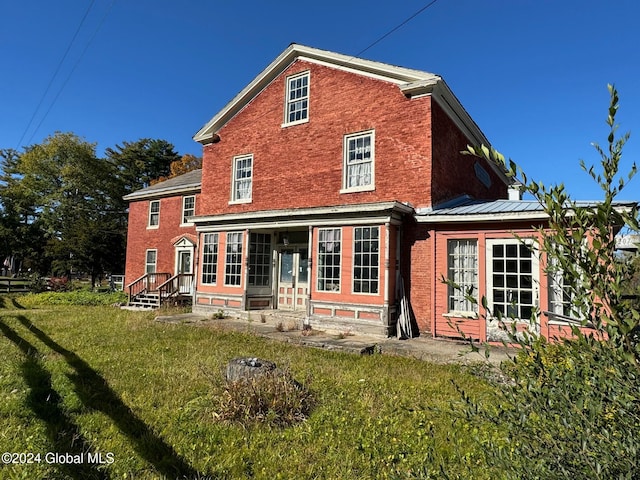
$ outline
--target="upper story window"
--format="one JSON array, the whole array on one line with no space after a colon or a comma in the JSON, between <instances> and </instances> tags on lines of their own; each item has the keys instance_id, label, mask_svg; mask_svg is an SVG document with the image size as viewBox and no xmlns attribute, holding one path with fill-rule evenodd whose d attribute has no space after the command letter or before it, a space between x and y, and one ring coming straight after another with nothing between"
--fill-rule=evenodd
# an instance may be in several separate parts
<instances>
[{"instance_id":1,"label":"upper story window","mask_svg":"<svg viewBox=\"0 0 640 480\"><path fill-rule=\"evenodd\" d=\"M301 123L308 121L309 82L310 75L308 71L287 78L285 117L284 125L288 125L292 124Z\"/></svg>"},{"instance_id":2,"label":"upper story window","mask_svg":"<svg viewBox=\"0 0 640 480\"><path fill-rule=\"evenodd\" d=\"M343 185L341 192L364 191L372 190L375 188L374 181L374 159L375 155L374 148L375 138L374 131L366 132L345 136L344 140Z\"/></svg>"},{"instance_id":3,"label":"upper story window","mask_svg":"<svg viewBox=\"0 0 640 480\"><path fill-rule=\"evenodd\" d=\"M195 216L195 196L183 196L182 215L182 224L188 224L188 217Z\"/></svg>"},{"instance_id":4,"label":"upper story window","mask_svg":"<svg viewBox=\"0 0 640 480\"><path fill-rule=\"evenodd\" d=\"M244 155L233 158L233 173L232 196L231 203L246 203L251 201L252 195L252 181L253 159L253 155Z\"/></svg>"},{"instance_id":5,"label":"upper story window","mask_svg":"<svg viewBox=\"0 0 640 480\"><path fill-rule=\"evenodd\" d=\"M153 200L155 201L150 201L149 206L149 214L148 227L155 228L159 227L160 211L160 200Z\"/></svg>"}]
</instances>

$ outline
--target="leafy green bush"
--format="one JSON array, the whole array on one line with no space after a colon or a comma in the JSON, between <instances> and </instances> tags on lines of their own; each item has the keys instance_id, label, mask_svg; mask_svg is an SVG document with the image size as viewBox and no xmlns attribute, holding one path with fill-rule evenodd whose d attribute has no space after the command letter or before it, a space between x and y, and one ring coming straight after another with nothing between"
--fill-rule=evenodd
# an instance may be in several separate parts
<instances>
[{"instance_id":1,"label":"leafy green bush","mask_svg":"<svg viewBox=\"0 0 640 480\"><path fill-rule=\"evenodd\" d=\"M504 365L503 372L512 380L501 386L497 399L488 403L469 395L461 389L462 401L455 404L453 410L462 424L468 425L481 450L486 467L500 472L503 479L640 479L640 313L630 302L623 302L624 288L633 272L628 263L617 261L614 234L625 225L633 230L638 230L638 205L615 202L616 197L637 171L634 164L626 176L619 175L619 165L628 133L617 140L615 118L618 107L617 90L609 86L611 100L606 121L610 128L607 151L595 146L601 158L601 172L580 165L601 187L605 198L597 204L585 206L570 199L562 185L549 188L533 181L527 182L525 173L510 160L507 165L511 175L523 177L526 190L540 202L549 218L548 225L539 229L541 238L537 246L546 264L546 274L564 276L563 294L571 298L572 338L549 343L534 330L521 334L507 327L513 320L491 312L485 298L480 301L487 317L496 316L507 330L509 341L522 347L512 365ZM470 148L470 153L507 164L500 154L485 147ZM466 452L459 450L456 454L464 460Z\"/></svg>"},{"instance_id":2,"label":"leafy green bush","mask_svg":"<svg viewBox=\"0 0 640 480\"><path fill-rule=\"evenodd\" d=\"M75 305L86 306L109 305L124 303L126 300L126 294L122 292L101 293L82 290L76 290L68 292L51 292L33 293L22 296L19 301L22 306L26 308L31 308L36 306L51 305Z\"/></svg>"},{"instance_id":3,"label":"leafy green bush","mask_svg":"<svg viewBox=\"0 0 640 480\"><path fill-rule=\"evenodd\" d=\"M288 426L306 419L314 406L314 398L311 392L304 386L293 380L289 372L275 369L257 377L226 383L223 393L214 397L217 403L214 415L219 419L226 422L237 422L244 425L256 423L264 423L276 426Z\"/></svg>"}]
</instances>

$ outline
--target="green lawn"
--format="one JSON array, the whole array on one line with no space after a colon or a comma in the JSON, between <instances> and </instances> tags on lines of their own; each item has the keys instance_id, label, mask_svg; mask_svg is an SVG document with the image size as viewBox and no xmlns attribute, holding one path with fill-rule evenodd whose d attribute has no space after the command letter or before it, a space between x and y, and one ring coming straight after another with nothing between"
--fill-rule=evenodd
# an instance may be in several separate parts
<instances>
[{"instance_id":1,"label":"green lawn","mask_svg":"<svg viewBox=\"0 0 640 480\"><path fill-rule=\"evenodd\" d=\"M248 333L226 332L214 327L156 324L151 313L122 311L112 307L43 306L36 309L21 309L20 302L5 302L0 315L0 452L32 453L30 464L0 465L0 478L51 479L131 478L140 479L172 478L365 479L402 478L439 478L439 462L454 479L466 466L449 460L452 450L467 452L464 461L473 466L479 461L470 440L448 440L450 432L466 428L446 413L451 401L460 400L452 379L469 392L490 397L492 388L460 367L436 365L405 358L378 355L360 356L299 347L259 338ZM222 372L228 360L238 356L258 356L289 368L296 379L306 384L316 398L316 407L306 421L284 428L260 424L247 426L218 422L213 400L224 391ZM480 473L473 478L492 477L478 465ZM103 465L95 462L97 453L102 453ZM61 463L66 457L79 463Z\"/></svg>"}]
</instances>

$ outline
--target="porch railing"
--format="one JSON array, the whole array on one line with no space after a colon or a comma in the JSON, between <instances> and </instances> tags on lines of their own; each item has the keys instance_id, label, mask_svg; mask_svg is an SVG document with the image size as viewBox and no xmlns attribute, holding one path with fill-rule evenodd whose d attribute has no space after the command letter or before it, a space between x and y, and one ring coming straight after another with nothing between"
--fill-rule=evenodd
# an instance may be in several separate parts
<instances>
[{"instance_id":1,"label":"porch railing","mask_svg":"<svg viewBox=\"0 0 640 480\"><path fill-rule=\"evenodd\" d=\"M181 273L173 276L157 287L160 297L160 302L162 302L169 298L176 297L182 295L191 295L193 288L194 274Z\"/></svg>"},{"instance_id":2,"label":"porch railing","mask_svg":"<svg viewBox=\"0 0 640 480\"><path fill-rule=\"evenodd\" d=\"M171 273L147 273L127 286L128 292L128 299L130 301L137 296L145 293L157 291L159 286L163 284L171 277Z\"/></svg>"}]
</instances>

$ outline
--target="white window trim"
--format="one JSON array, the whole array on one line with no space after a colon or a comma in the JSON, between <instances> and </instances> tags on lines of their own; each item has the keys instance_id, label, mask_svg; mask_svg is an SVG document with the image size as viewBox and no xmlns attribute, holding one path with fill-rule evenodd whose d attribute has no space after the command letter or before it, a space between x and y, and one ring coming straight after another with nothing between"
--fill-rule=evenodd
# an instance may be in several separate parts
<instances>
[{"instance_id":1,"label":"white window trim","mask_svg":"<svg viewBox=\"0 0 640 480\"><path fill-rule=\"evenodd\" d=\"M382 292L382 284L380 275L382 271L381 264L382 257L381 254L381 231L380 226L375 225L371 226L363 225L364 226L353 227L352 232L352 258L354 259L351 271L351 292L353 295L372 296L380 296ZM378 270L378 276L377 281L378 293L366 292L356 292L354 287L355 285L355 271L356 267L355 262L356 250L355 252L356 236L355 232L357 228L369 228L371 229L376 228L378 231L378 253L377 251L378 258L378 262L377 266ZM369 280L370 284L371 280Z\"/></svg>"},{"instance_id":2,"label":"white window trim","mask_svg":"<svg viewBox=\"0 0 640 480\"><path fill-rule=\"evenodd\" d=\"M318 292L335 294L339 294L342 292L343 284L343 280L342 282L344 264L343 261L343 251L344 233L342 227L327 227L318 229L317 254L316 258L318 259L316 273L314 289ZM340 230L340 275L338 279L339 284L339 288L336 290L328 290L324 289L322 290L318 288L318 281L320 274L319 270L320 268L320 264L319 260L320 256L320 234L319 234L321 230Z\"/></svg>"},{"instance_id":3,"label":"white window trim","mask_svg":"<svg viewBox=\"0 0 640 480\"><path fill-rule=\"evenodd\" d=\"M493 294L493 255L492 250L494 245L499 244L504 245L511 244L521 245L523 242L532 249L531 265L532 271L532 287L533 303L534 307L540 307L540 269L539 250L536 243L533 239L496 239L486 239L485 250L486 273L485 277L486 293L487 303L493 312L494 307ZM516 322L529 322L530 318L516 318Z\"/></svg>"},{"instance_id":4,"label":"white window trim","mask_svg":"<svg viewBox=\"0 0 640 480\"><path fill-rule=\"evenodd\" d=\"M283 122L281 125L282 128L307 123L309 122L310 114L310 86L311 82L310 75L310 71L305 71L286 77L285 93L284 116ZM289 101L290 85L290 81L302 76L307 76L307 114L306 118L300 120L292 121L293 122L288 121L289 113Z\"/></svg>"},{"instance_id":5,"label":"white window trim","mask_svg":"<svg viewBox=\"0 0 640 480\"><path fill-rule=\"evenodd\" d=\"M232 162L231 194L231 198L228 204L230 205L239 204L243 204L252 203L253 186L254 172L254 159L253 154L246 154L242 155L234 156ZM240 199L235 199L236 195L236 174L238 162L248 158L252 159L251 160L251 178L250 194L248 198Z\"/></svg>"},{"instance_id":6,"label":"white window trim","mask_svg":"<svg viewBox=\"0 0 640 480\"><path fill-rule=\"evenodd\" d=\"M156 249L147 249L145 252L145 274L152 274L157 273L158 254L158 250ZM149 252L155 252L155 263L152 264L148 263L148 256ZM150 265L154 265L154 270L155 271L151 272L148 271L148 266Z\"/></svg>"},{"instance_id":7,"label":"white window trim","mask_svg":"<svg viewBox=\"0 0 640 480\"><path fill-rule=\"evenodd\" d=\"M476 293L479 293L480 264L479 253L480 243L478 238L474 237L462 237L458 238L451 238L447 239L447 277L450 281L454 279L449 278L449 270L450 266L449 263L450 257L449 248L450 242L459 241L476 241L476 286L475 284ZM441 316L446 317L467 318L478 319L478 312L471 310L449 310L451 291L450 293L451 286L447 285L447 312ZM475 299L479 302L481 299Z\"/></svg>"},{"instance_id":8,"label":"white window trim","mask_svg":"<svg viewBox=\"0 0 640 480\"><path fill-rule=\"evenodd\" d=\"M202 285L210 285L217 286L220 272L219 266L220 252L220 233L204 233L202 241L202 264L201 269L200 280ZM215 262L216 269L215 278L216 280L213 282L205 282L204 280L205 254L204 249L206 245L204 235L215 235L215 247L216 245Z\"/></svg>"},{"instance_id":9,"label":"white window trim","mask_svg":"<svg viewBox=\"0 0 640 480\"><path fill-rule=\"evenodd\" d=\"M147 229L158 229L160 225L160 213L161 207L160 200L152 200L149 202L148 213L148 218ZM158 211L154 213L153 214L153 215L157 215L158 221L156 225L152 225L151 223L152 213L152 205L157 203L158 207Z\"/></svg>"},{"instance_id":10,"label":"white window trim","mask_svg":"<svg viewBox=\"0 0 640 480\"><path fill-rule=\"evenodd\" d=\"M339 193L351 193L373 191L375 190L375 130L374 129L345 135L343 139L342 182L342 187ZM348 187L348 143L351 138L370 136L371 138L371 183L367 185L352 187Z\"/></svg>"},{"instance_id":11,"label":"white window trim","mask_svg":"<svg viewBox=\"0 0 640 480\"><path fill-rule=\"evenodd\" d=\"M185 217L185 205L186 199L191 198L193 198L193 211L194 211L193 215L195 215L196 201L196 197L197 196L193 195L182 196L182 215L181 219L182 221L180 225L181 226L190 226L194 225L193 222L186 222L184 221Z\"/></svg>"},{"instance_id":12,"label":"white window trim","mask_svg":"<svg viewBox=\"0 0 640 480\"><path fill-rule=\"evenodd\" d=\"M236 288L241 288L243 285L243 278L245 265L244 264L245 255L244 248L244 232L232 231L226 233L225 249L224 253L225 257L224 266L224 278L223 285L226 286ZM235 263L230 265L240 265L239 280L239 284L231 283L227 283L227 268L229 264L227 261L228 249L230 244L229 240L231 235L238 234L240 235L240 259L239 263ZM235 273L233 276L236 277Z\"/></svg>"}]
</instances>

